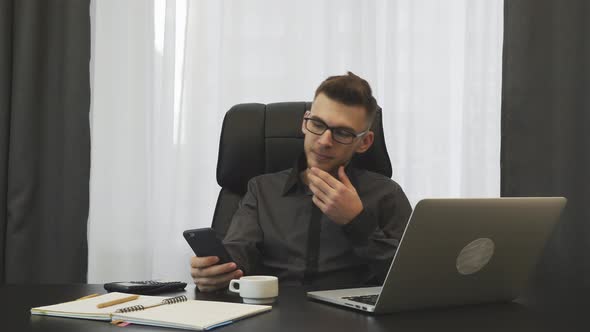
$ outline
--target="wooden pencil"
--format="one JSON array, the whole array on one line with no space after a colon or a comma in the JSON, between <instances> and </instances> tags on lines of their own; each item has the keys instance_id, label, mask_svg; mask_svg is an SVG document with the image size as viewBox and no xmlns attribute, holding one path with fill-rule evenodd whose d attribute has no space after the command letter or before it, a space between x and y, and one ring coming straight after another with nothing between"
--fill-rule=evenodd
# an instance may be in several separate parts
<instances>
[{"instance_id":1,"label":"wooden pencil","mask_svg":"<svg viewBox=\"0 0 590 332\"><path fill-rule=\"evenodd\" d=\"M138 296L140 295L132 295L130 296L102 303L97 304L97 308L103 308L119 304L135 300L140 297Z\"/></svg>"}]
</instances>

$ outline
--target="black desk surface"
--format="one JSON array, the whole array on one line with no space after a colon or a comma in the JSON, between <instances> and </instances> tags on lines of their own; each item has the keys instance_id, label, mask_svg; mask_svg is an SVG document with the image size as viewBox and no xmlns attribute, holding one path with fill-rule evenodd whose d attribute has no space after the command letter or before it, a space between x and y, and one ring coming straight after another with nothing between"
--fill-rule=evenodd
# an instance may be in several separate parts
<instances>
[{"instance_id":1,"label":"black desk surface","mask_svg":"<svg viewBox=\"0 0 590 332\"><path fill-rule=\"evenodd\" d=\"M323 332L336 331L501 331L539 331L548 328L547 315L541 315L525 305L515 303L489 304L447 308L431 309L382 315L373 315L314 301L308 300L304 289L297 287L281 287L278 301L274 304L271 312L252 317L214 330L219 332L242 331L319 331ZM0 313L2 321L3 331L122 331L120 327L113 326L107 322L31 315L29 311L31 307L53 304L72 300L93 293L106 293L101 285L75 285L6 285L0 287ZM195 292L193 287L187 287L186 295L193 299L241 302L235 295L226 293L208 294ZM136 325L132 325L123 328L125 332L140 331L175 331L170 329ZM178 294L173 292L162 296Z\"/></svg>"}]
</instances>

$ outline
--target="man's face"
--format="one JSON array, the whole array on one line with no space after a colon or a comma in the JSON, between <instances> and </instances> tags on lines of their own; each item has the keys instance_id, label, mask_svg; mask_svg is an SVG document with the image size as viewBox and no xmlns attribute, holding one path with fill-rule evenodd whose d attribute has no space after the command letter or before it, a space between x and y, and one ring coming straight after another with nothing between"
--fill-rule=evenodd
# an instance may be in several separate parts
<instances>
[{"instance_id":1,"label":"man's face","mask_svg":"<svg viewBox=\"0 0 590 332\"><path fill-rule=\"evenodd\" d=\"M304 149L307 161L308 167L316 167L330 173L335 174L340 165L346 165L350 160L354 153L361 153L367 150L373 142L373 132L369 131L361 137L355 138L351 144L343 144L334 140L332 130L328 129L322 135L317 135L306 129L306 120L303 120L302 126L302 130L305 136L304 145ZM310 111L306 112L305 117L309 117L323 121L328 127L344 129L357 134L366 131L368 126L367 119L367 111L361 106L348 106L335 101L327 97L325 94L321 93L314 100Z\"/></svg>"}]
</instances>

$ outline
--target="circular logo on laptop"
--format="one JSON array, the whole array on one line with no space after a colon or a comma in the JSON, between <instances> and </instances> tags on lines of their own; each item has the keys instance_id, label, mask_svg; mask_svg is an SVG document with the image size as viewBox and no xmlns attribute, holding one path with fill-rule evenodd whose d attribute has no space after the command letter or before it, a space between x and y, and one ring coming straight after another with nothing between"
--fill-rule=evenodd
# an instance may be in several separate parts
<instances>
[{"instance_id":1,"label":"circular logo on laptop","mask_svg":"<svg viewBox=\"0 0 590 332\"><path fill-rule=\"evenodd\" d=\"M457 258L456 265L458 272L464 275L469 275L477 272L487 265L494 253L495 246L493 241L488 238L480 238L473 241L463 248Z\"/></svg>"}]
</instances>

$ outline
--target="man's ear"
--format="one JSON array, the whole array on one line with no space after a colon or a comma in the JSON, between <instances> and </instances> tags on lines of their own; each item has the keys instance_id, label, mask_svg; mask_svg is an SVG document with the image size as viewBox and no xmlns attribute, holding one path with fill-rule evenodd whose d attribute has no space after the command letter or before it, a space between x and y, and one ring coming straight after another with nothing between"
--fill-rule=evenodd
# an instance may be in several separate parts
<instances>
[{"instance_id":1,"label":"man's ear","mask_svg":"<svg viewBox=\"0 0 590 332\"><path fill-rule=\"evenodd\" d=\"M374 133L373 131L369 131L368 133L364 135L361 139L361 143L359 144L355 150L356 153L362 153L368 150L372 145L374 141Z\"/></svg>"},{"instance_id":2,"label":"man's ear","mask_svg":"<svg viewBox=\"0 0 590 332\"><path fill-rule=\"evenodd\" d=\"M305 112L303 117L301 126L301 130L304 136L306 134L305 123L305 122L304 118L310 116L311 112L311 110L310 112L309 110Z\"/></svg>"}]
</instances>

